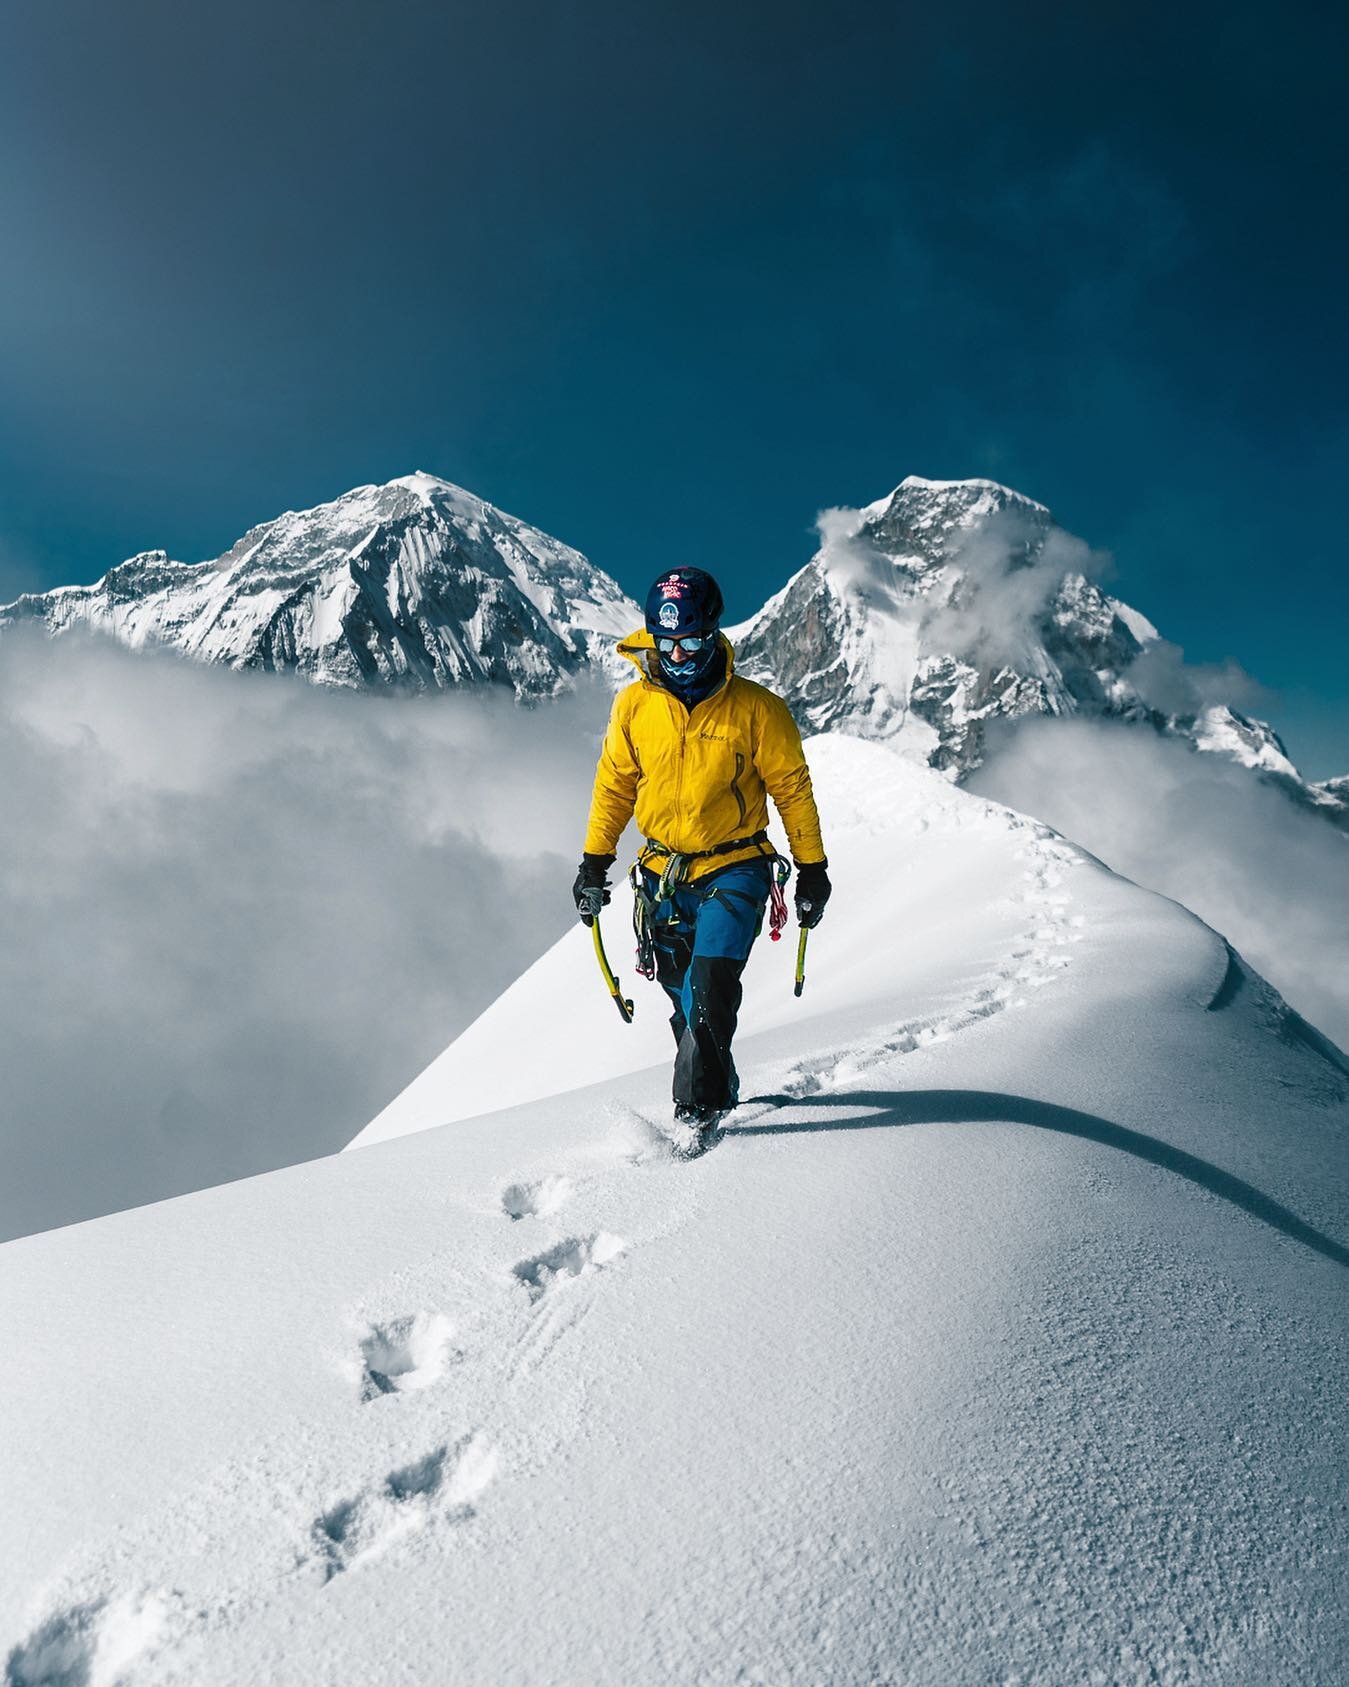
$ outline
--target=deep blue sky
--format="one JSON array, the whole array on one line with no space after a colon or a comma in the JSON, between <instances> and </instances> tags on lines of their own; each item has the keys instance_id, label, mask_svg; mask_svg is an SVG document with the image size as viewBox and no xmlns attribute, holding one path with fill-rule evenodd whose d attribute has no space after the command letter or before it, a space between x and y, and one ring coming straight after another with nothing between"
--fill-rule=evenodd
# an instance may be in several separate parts
<instances>
[{"instance_id":1,"label":"deep blue sky","mask_svg":"<svg viewBox=\"0 0 1349 1687\"><path fill-rule=\"evenodd\" d=\"M747 613L809 557L816 509L876 498L906 474L995 476L1048 503L1067 526L1116 555L1116 587L1198 661L1235 658L1277 693L1263 705L1314 776L1349 769L1349 601L1342 522L1348 456L1343 12L1329 6L707 4L249 0L214 8L165 0L14 0L0 24L0 597L93 576L135 549L161 546L185 561L217 554L252 523L418 467L447 476L580 547L636 594L659 567L694 560L722 576L732 617Z\"/></svg>"}]
</instances>

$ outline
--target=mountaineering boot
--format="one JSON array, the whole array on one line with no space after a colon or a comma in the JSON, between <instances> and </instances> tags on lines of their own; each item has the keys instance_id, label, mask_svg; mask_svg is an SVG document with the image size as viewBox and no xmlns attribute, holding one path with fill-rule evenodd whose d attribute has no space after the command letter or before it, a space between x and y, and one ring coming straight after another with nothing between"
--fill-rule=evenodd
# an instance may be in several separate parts
<instances>
[{"instance_id":1,"label":"mountaineering boot","mask_svg":"<svg viewBox=\"0 0 1349 1687\"><path fill-rule=\"evenodd\" d=\"M675 1108L672 1141L675 1154L682 1159L696 1158L718 1143L724 1135L721 1123L729 1109L702 1108L680 1103Z\"/></svg>"}]
</instances>

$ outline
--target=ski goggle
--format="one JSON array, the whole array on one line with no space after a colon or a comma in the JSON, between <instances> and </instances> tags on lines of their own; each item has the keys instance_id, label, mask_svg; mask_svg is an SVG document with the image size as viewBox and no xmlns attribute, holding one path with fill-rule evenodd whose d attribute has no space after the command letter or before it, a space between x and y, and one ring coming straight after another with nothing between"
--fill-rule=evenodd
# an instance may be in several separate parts
<instances>
[{"instance_id":1,"label":"ski goggle","mask_svg":"<svg viewBox=\"0 0 1349 1687\"><path fill-rule=\"evenodd\" d=\"M656 642L657 650L663 654L672 654L677 645L687 654L697 654L712 643L715 635L699 635L679 638L657 637Z\"/></svg>"}]
</instances>

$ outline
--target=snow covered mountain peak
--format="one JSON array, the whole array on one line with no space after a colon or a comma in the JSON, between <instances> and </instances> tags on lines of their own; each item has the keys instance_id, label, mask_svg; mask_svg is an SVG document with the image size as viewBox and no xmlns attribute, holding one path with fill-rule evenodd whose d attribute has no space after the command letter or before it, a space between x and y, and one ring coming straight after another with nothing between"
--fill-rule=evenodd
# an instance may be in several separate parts
<instances>
[{"instance_id":1,"label":"snow covered mountain peak","mask_svg":"<svg viewBox=\"0 0 1349 1687\"><path fill-rule=\"evenodd\" d=\"M609 647L641 614L614 581L572 548L451 483L420 471L384 484L358 487L326 505L283 514L250 530L219 558L194 565L171 561L163 551L145 552L115 567L97 583L23 598L0 612L0 624L38 620L54 633L80 626L106 631L135 647L155 642L234 667L293 670L319 682L350 686L387 682L435 689L478 679L508 685L521 697L553 695L596 660L607 661Z\"/></svg>"},{"instance_id":2,"label":"snow covered mountain peak","mask_svg":"<svg viewBox=\"0 0 1349 1687\"><path fill-rule=\"evenodd\" d=\"M1044 533L1053 524L1049 509L1030 498L995 481L977 478L943 482L909 474L889 496L866 507L861 513L877 535L909 542L912 554L920 557L938 551L951 555L959 545L959 537L992 520L1010 516L1031 532Z\"/></svg>"},{"instance_id":3,"label":"snow covered mountain peak","mask_svg":"<svg viewBox=\"0 0 1349 1687\"><path fill-rule=\"evenodd\" d=\"M910 475L888 496L857 510L829 510L820 518L821 546L815 557L736 637L742 669L753 677L776 680L809 726L902 740L901 748L957 777L981 759L983 724L993 716L1070 712L1081 697L1099 704L1142 648L1143 617L1129 618L1090 581L1099 564L1086 545L1062 531L1042 504L989 480L940 482Z\"/></svg>"},{"instance_id":4,"label":"snow covered mountain peak","mask_svg":"<svg viewBox=\"0 0 1349 1687\"><path fill-rule=\"evenodd\" d=\"M1273 729L1199 693L1184 677L1180 652L1164 642L1149 619L1102 589L1105 559L1058 525L1045 505L991 480L937 481L909 475L889 495L858 509L827 510L820 518L821 545L815 556L752 620L732 632L741 671L783 691L804 725L886 740L903 753L960 780L984 760L990 726L1023 716L1088 714L1136 722L1185 739L1198 749L1234 760L1344 824L1349 812L1337 791L1306 786Z\"/></svg>"}]
</instances>

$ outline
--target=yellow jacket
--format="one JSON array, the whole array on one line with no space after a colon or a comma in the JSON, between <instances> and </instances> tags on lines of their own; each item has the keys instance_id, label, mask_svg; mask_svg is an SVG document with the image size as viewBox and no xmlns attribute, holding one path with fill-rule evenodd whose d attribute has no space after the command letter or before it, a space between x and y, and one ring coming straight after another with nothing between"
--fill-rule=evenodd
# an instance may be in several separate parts
<instances>
[{"instance_id":1,"label":"yellow jacket","mask_svg":"<svg viewBox=\"0 0 1349 1687\"><path fill-rule=\"evenodd\" d=\"M616 646L636 666L641 677L616 695L598 764L584 849L587 854L615 855L620 837L632 815L646 838L662 846L648 858L657 871L668 853L692 854L768 828L767 797L772 796L786 831L790 850L797 863L819 862L826 858L809 774L798 729L785 703L768 689L734 674L732 646L721 634L727 676L718 689L691 709L650 676L656 653L653 636L642 628ZM690 862L690 879L765 852L760 846L752 846Z\"/></svg>"}]
</instances>

